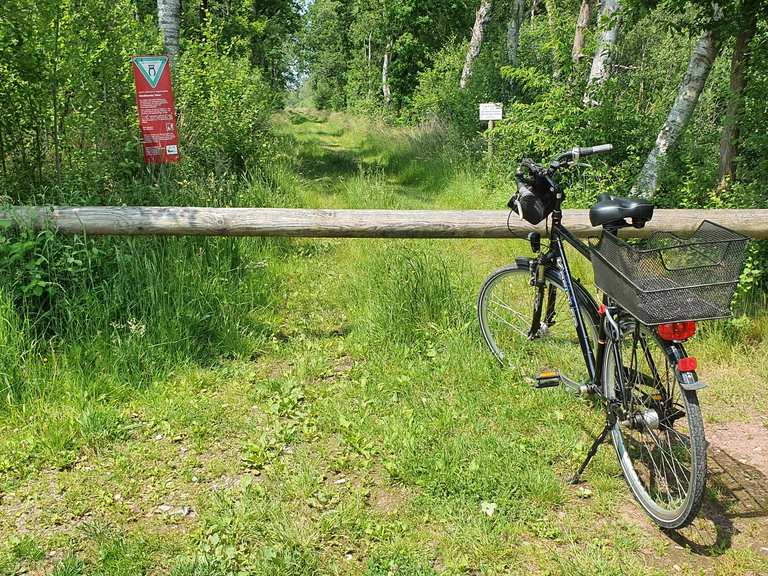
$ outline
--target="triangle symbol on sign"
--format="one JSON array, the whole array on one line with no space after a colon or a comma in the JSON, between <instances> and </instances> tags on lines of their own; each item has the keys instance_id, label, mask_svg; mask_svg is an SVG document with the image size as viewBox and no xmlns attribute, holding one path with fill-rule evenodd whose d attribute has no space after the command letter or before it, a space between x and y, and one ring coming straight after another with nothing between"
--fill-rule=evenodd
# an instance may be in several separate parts
<instances>
[{"instance_id":1,"label":"triangle symbol on sign","mask_svg":"<svg viewBox=\"0 0 768 576\"><path fill-rule=\"evenodd\" d=\"M144 78L150 85L153 89L157 87L167 62L167 57L160 56L156 57L140 57L134 58L134 62Z\"/></svg>"}]
</instances>

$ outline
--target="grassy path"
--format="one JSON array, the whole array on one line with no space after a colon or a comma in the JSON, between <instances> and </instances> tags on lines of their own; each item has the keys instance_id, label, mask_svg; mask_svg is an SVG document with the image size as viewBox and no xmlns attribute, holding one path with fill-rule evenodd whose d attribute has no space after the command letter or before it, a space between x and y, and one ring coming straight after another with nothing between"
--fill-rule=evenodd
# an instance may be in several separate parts
<instances>
[{"instance_id":1,"label":"grassy path","mask_svg":"<svg viewBox=\"0 0 768 576\"><path fill-rule=\"evenodd\" d=\"M589 405L558 390L533 391L525 380L550 359L527 355L513 371L499 369L483 348L476 331L473 308L475 292L484 275L504 262L518 247L491 241L296 240L282 244L252 264L275 277L274 314L265 319L271 334L247 357L221 358L211 366L185 365L149 386L74 418L92 439L62 460L55 428L34 424L32 416L15 414L0 420L0 465L32 441L43 454L34 466L9 470L0 490L0 574L173 574L177 575L290 574L428 575L433 574L759 574L768 572L765 475L721 449L706 514L690 529L670 536L652 528L630 499L610 449L602 449L580 489L565 483L601 423ZM291 164L298 175L283 182L301 205L316 207L491 207L502 205L507 193L484 194L478 176L446 156L429 133L381 128L347 117L294 112L275 119L277 128L295 141ZM748 382L740 392L714 383L704 405L715 426L741 419L758 436L767 430L750 415L767 409L756 383L768 376L762 360L734 368L739 350L768 351L761 333L744 346L714 332L702 340L700 356L711 359L714 370Z\"/></svg>"}]
</instances>

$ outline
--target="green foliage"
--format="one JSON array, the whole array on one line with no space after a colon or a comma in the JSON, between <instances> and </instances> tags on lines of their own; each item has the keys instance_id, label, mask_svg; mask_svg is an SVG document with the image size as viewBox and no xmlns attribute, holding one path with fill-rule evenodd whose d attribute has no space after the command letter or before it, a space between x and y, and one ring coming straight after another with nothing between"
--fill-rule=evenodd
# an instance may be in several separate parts
<instances>
[{"instance_id":1,"label":"green foliage","mask_svg":"<svg viewBox=\"0 0 768 576\"><path fill-rule=\"evenodd\" d=\"M410 110L413 118L420 120L435 119L457 128L460 132L470 134L477 129L477 104L480 96L473 90L460 91L456 89L462 70L466 49L466 44L447 45L436 55L434 65L420 74L418 85L413 96Z\"/></svg>"},{"instance_id":2,"label":"green foliage","mask_svg":"<svg viewBox=\"0 0 768 576\"><path fill-rule=\"evenodd\" d=\"M452 0L448 2L440 0L398 0L391 2L316 0L308 8L304 36L304 59L309 72L309 81L314 91L316 105L333 109L350 108L360 110L376 110L383 106L382 85L382 66L388 46L390 55L389 80L393 97L390 108L395 112L407 109L421 72L431 67L435 57L445 44L470 26L475 4L467 0Z\"/></svg>"},{"instance_id":3,"label":"green foliage","mask_svg":"<svg viewBox=\"0 0 768 576\"><path fill-rule=\"evenodd\" d=\"M259 168L273 152L272 140L268 127L269 115L272 109L274 94L262 80L259 71L250 67L246 58L232 55L233 50L217 50L219 35L209 27L204 43L191 46L182 54L178 66L178 122L185 154L189 157L183 168L190 173L238 174L248 169Z\"/></svg>"},{"instance_id":4,"label":"green foliage","mask_svg":"<svg viewBox=\"0 0 768 576\"><path fill-rule=\"evenodd\" d=\"M307 66L312 70L310 81L315 105L322 109L338 110L344 108L346 103L346 80L348 68L348 44L349 8L346 2L334 0L319 0L310 4L305 19L305 29L302 36L302 45Z\"/></svg>"}]
</instances>

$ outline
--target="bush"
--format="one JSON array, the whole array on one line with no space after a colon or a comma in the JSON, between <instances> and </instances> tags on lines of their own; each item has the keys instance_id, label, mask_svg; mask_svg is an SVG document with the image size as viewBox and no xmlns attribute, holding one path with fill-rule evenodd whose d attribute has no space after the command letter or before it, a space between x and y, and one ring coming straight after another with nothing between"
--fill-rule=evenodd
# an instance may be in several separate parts
<instances>
[{"instance_id":1,"label":"bush","mask_svg":"<svg viewBox=\"0 0 768 576\"><path fill-rule=\"evenodd\" d=\"M268 122L275 102L274 95L257 69L252 68L247 58L234 56L228 50L218 51L214 32L210 30L207 42L189 46L179 59L177 75L178 81L177 95L178 121L182 150L186 156L181 167L186 174L214 173L218 176L260 169L275 150Z\"/></svg>"}]
</instances>

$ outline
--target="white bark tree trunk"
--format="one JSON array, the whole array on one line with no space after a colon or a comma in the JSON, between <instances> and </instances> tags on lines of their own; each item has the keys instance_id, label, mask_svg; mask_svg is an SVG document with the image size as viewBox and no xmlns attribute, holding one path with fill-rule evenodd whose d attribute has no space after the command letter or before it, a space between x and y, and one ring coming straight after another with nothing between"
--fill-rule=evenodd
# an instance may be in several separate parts
<instances>
[{"instance_id":1,"label":"white bark tree trunk","mask_svg":"<svg viewBox=\"0 0 768 576\"><path fill-rule=\"evenodd\" d=\"M472 75L475 61L480 52L485 32L485 29L491 18L492 0L481 0L480 6L476 14L476 18L465 62L460 81L460 88L464 89Z\"/></svg>"},{"instance_id":2,"label":"white bark tree trunk","mask_svg":"<svg viewBox=\"0 0 768 576\"><path fill-rule=\"evenodd\" d=\"M676 99L649 155L632 190L632 194L647 198L652 198L656 192L659 167L663 161L669 149L674 146L681 134L689 123L714 62L717 54L716 40L713 32L707 31L698 41L693 50L689 63L688 68L680 85Z\"/></svg>"},{"instance_id":3,"label":"white bark tree trunk","mask_svg":"<svg viewBox=\"0 0 768 576\"><path fill-rule=\"evenodd\" d=\"M584 97L584 104L596 104L591 95L591 89L607 80L610 75L610 57L616 43L621 22L620 12L621 8L619 0L602 0L599 21L600 35L598 39L587 85L587 90Z\"/></svg>"},{"instance_id":4,"label":"white bark tree trunk","mask_svg":"<svg viewBox=\"0 0 768 576\"><path fill-rule=\"evenodd\" d=\"M158 8L158 24L163 37L164 48L168 56L172 59L178 55L179 51L180 15L180 0L157 0Z\"/></svg>"},{"instance_id":5,"label":"white bark tree trunk","mask_svg":"<svg viewBox=\"0 0 768 576\"><path fill-rule=\"evenodd\" d=\"M384 58L382 68L382 91L386 105L390 104L391 100L391 89L389 83L389 69L391 58L392 42L389 40L385 49Z\"/></svg>"},{"instance_id":6,"label":"white bark tree trunk","mask_svg":"<svg viewBox=\"0 0 768 576\"><path fill-rule=\"evenodd\" d=\"M518 66L518 55L520 32L524 16L524 0L513 0L512 5L512 11L507 29L507 61L510 66Z\"/></svg>"},{"instance_id":7,"label":"white bark tree trunk","mask_svg":"<svg viewBox=\"0 0 768 576\"><path fill-rule=\"evenodd\" d=\"M572 60L574 64L577 64L583 56L584 45L585 41L585 32L589 25L591 17L592 4L592 0L582 0L576 26L572 50Z\"/></svg>"}]
</instances>

